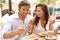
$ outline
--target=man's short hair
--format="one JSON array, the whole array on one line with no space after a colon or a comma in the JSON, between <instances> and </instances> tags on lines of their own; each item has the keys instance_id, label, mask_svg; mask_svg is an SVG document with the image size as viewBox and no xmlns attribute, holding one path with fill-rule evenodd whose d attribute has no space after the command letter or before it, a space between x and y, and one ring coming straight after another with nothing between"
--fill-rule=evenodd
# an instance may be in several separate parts
<instances>
[{"instance_id":1,"label":"man's short hair","mask_svg":"<svg viewBox=\"0 0 60 40\"><path fill-rule=\"evenodd\" d=\"M23 6L29 6L30 8L30 4L29 3L25 1L21 1L18 6L20 8Z\"/></svg>"}]
</instances>

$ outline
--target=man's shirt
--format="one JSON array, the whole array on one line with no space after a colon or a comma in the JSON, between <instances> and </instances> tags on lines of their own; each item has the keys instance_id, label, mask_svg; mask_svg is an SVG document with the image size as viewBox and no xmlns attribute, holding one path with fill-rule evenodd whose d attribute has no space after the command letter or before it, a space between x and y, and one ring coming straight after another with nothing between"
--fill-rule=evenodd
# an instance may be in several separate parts
<instances>
[{"instance_id":1,"label":"man's shirt","mask_svg":"<svg viewBox=\"0 0 60 40\"><path fill-rule=\"evenodd\" d=\"M30 21L33 17L32 16L28 14L25 19L23 24L23 21L19 18L18 13L17 13L3 20L5 21L3 30L2 31L0 34L2 34L2 38L3 38L3 34L6 32L9 32L21 27L25 28L25 32L21 35L17 35L11 38L5 40L21 40L22 37L26 35L28 30L27 27Z\"/></svg>"}]
</instances>

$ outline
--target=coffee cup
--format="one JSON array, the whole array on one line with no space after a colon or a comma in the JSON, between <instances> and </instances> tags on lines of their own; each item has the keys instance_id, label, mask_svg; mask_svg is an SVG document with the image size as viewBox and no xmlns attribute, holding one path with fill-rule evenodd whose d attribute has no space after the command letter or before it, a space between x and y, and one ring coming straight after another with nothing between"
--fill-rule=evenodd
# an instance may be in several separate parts
<instances>
[{"instance_id":1,"label":"coffee cup","mask_svg":"<svg viewBox=\"0 0 60 40\"><path fill-rule=\"evenodd\" d=\"M53 37L54 36L54 32L55 31L51 30L49 31L48 32L48 37Z\"/></svg>"}]
</instances>

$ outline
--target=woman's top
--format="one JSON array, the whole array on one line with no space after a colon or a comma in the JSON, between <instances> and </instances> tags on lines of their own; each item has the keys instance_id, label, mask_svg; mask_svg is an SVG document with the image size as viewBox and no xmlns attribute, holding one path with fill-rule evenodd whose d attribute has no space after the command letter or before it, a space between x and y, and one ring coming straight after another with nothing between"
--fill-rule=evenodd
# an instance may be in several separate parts
<instances>
[{"instance_id":1,"label":"woman's top","mask_svg":"<svg viewBox=\"0 0 60 40\"><path fill-rule=\"evenodd\" d=\"M46 25L46 30L42 27L40 23L38 24L40 25L35 25L34 28L33 33L37 34L42 33L44 33L48 31L49 29L49 21ZM53 29L54 31L57 27L58 26L56 22L53 24Z\"/></svg>"}]
</instances>

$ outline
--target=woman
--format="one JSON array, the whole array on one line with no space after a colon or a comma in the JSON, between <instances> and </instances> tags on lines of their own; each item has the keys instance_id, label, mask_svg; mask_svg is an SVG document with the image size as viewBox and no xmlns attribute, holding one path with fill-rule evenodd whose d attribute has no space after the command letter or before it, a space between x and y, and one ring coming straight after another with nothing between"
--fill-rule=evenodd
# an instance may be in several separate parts
<instances>
[{"instance_id":1,"label":"woman","mask_svg":"<svg viewBox=\"0 0 60 40\"><path fill-rule=\"evenodd\" d=\"M44 4L37 4L35 8L36 13L36 17L32 20L31 19L30 24L28 28L29 32L30 35L32 32L37 33L42 33L47 31L48 30L53 30L53 25L55 22L55 18L57 17L49 17L47 6ZM57 30L54 31L57 32Z\"/></svg>"}]
</instances>

